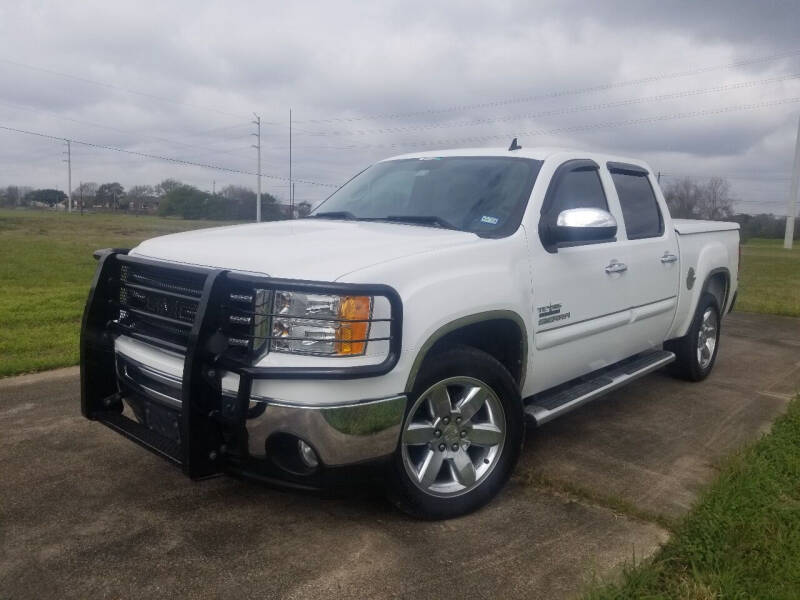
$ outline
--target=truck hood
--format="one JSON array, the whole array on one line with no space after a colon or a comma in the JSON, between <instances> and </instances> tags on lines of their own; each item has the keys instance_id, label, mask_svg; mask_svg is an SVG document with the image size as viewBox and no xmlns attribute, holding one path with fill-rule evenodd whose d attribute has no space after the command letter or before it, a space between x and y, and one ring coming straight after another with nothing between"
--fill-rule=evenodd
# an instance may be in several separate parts
<instances>
[{"instance_id":1,"label":"truck hood","mask_svg":"<svg viewBox=\"0 0 800 600\"><path fill-rule=\"evenodd\" d=\"M471 233L404 224L301 219L204 229L168 235L147 240L135 248L130 254L147 258L213 268L219 268L265 274L273 277L327 281L333 281L349 273L380 263L456 245L480 243L481 238Z\"/></svg>"}]
</instances>

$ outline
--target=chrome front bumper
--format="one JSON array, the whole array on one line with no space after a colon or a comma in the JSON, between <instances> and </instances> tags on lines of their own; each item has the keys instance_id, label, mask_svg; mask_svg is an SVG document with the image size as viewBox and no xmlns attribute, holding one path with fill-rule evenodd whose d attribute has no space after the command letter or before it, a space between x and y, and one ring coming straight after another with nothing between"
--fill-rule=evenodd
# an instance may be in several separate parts
<instances>
[{"instance_id":1,"label":"chrome front bumper","mask_svg":"<svg viewBox=\"0 0 800 600\"><path fill-rule=\"evenodd\" d=\"M289 434L303 440L313 448L323 463L328 466L338 466L367 461L391 454L397 446L406 404L406 396L399 396L339 405L319 407L283 403L279 401L257 400L253 402L265 404L260 415L247 419L248 445L250 457L267 458L267 441L277 433Z\"/></svg>"},{"instance_id":2,"label":"chrome front bumper","mask_svg":"<svg viewBox=\"0 0 800 600\"><path fill-rule=\"evenodd\" d=\"M397 447L406 405L406 398L403 394L389 397L342 404L318 406L294 404L271 398L252 397L245 424L249 459L266 461L270 459L269 440L282 433L302 440L312 447L323 466L336 467L369 461L392 454ZM116 361L117 377L121 390L129 390L174 411L180 411L182 383L179 377L161 371L118 353ZM222 396L234 398L234 393L228 394Z\"/></svg>"}]
</instances>

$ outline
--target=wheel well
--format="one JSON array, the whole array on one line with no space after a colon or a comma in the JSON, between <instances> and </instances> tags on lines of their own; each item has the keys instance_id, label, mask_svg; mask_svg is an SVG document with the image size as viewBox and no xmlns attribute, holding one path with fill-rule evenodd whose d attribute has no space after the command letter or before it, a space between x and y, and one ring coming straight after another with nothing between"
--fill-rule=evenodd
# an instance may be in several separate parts
<instances>
[{"instance_id":1,"label":"wheel well","mask_svg":"<svg viewBox=\"0 0 800 600\"><path fill-rule=\"evenodd\" d=\"M704 287L704 291L713 295L717 300L719 310L721 314L725 307L729 286L728 274L724 271L717 271L709 276Z\"/></svg>"},{"instance_id":2,"label":"wheel well","mask_svg":"<svg viewBox=\"0 0 800 600\"><path fill-rule=\"evenodd\" d=\"M462 326L445 334L436 341L425 356L425 359L454 345L464 345L476 348L487 353L503 364L518 384L521 386L525 372L525 365L527 349L526 339L519 324L510 319L501 318L486 320Z\"/></svg>"}]
</instances>

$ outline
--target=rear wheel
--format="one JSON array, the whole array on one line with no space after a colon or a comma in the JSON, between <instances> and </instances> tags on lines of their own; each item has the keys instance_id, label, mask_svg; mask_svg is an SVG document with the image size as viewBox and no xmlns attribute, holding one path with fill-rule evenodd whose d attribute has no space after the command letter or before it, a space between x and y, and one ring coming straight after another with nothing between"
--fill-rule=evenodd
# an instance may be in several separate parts
<instances>
[{"instance_id":1,"label":"rear wheel","mask_svg":"<svg viewBox=\"0 0 800 600\"><path fill-rule=\"evenodd\" d=\"M458 347L433 356L423 365L411 395L393 468L391 487L392 498L403 511L424 518L448 518L471 512L489 501L506 482L520 453L524 431L524 423L521 399L515 382L506 369L490 355L472 348Z\"/></svg>"},{"instance_id":2,"label":"rear wheel","mask_svg":"<svg viewBox=\"0 0 800 600\"><path fill-rule=\"evenodd\" d=\"M717 300L712 294L704 293L701 297L693 320L686 335L682 338L668 342L665 347L676 354L676 360L673 364L671 369L674 374L682 378L692 381L700 381L706 378L713 368L719 348L720 324L720 313Z\"/></svg>"}]
</instances>

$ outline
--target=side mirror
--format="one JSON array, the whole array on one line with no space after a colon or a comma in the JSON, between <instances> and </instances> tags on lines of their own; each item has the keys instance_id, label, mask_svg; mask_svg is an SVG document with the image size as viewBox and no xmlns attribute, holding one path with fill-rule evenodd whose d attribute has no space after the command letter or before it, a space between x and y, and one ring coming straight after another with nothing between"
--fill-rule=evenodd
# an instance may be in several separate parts
<instances>
[{"instance_id":1,"label":"side mirror","mask_svg":"<svg viewBox=\"0 0 800 600\"><path fill-rule=\"evenodd\" d=\"M557 246L565 246L580 243L593 243L611 241L615 238L617 230L617 223L614 217L608 211L596 208L575 208L565 210L559 213L555 225L551 225L551 242Z\"/></svg>"}]
</instances>

